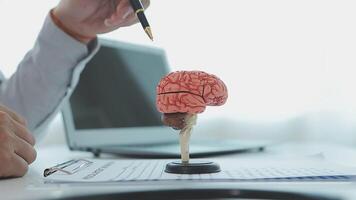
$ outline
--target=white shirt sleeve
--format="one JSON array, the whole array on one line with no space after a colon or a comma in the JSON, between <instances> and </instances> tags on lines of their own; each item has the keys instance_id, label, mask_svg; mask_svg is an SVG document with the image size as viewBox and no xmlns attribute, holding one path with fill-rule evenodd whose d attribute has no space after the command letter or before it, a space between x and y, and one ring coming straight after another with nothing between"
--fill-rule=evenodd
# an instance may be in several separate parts
<instances>
[{"instance_id":1,"label":"white shirt sleeve","mask_svg":"<svg viewBox=\"0 0 356 200\"><path fill-rule=\"evenodd\" d=\"M88 46L81 43L69 36L55 25L52 21L50 16L47 16L43 27L32 50L27 53L14 74L9 80L2 81L0 87L0 102L24 117L28 122L29 129L38 137L46 125L60 108L62 102L67 99L72 92L78 81L80 74L87 63L99 49L97 40L91 42Z\"/></svg>"}]
</instances>

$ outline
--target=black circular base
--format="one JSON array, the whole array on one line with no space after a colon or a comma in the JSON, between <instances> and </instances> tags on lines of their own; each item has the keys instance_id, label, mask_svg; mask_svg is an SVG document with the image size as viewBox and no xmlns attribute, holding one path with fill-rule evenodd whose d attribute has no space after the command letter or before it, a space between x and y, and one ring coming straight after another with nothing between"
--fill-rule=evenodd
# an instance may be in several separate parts
<instances>
[{"instance_id":1,"label":"black circular base","mask_svg":"<svg viewBox=\"0 0 356 200\"><path fill-rule=\"evenodd\" d=\"M189 163L185 163L179 162L175 161L177 162L172 162L167 164L165 170L165 172L169 173L180 174L199 174L214 173L221 172L220 167L217 163L206 161L190 161Z\"/></svg>"}]
</instances>

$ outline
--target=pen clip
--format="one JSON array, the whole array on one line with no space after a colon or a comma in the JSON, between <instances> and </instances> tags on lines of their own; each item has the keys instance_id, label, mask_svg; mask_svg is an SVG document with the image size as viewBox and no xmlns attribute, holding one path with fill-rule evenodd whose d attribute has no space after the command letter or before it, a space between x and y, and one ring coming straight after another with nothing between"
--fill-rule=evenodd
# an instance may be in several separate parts
<instances>
[{"instance_id":1,"label":"pen clip","mask_svg":"<svg viewBox=\"0 0 356 200\"><path fill-rule=\"evenodd\" d=\"M43 174L45 178L46 177L56 172L61 172L67 175L71 175L91 165L94 162L83 159L76 159L74 160L70 160L66 162L62 163L52 167L45 169Z\"/></svg>"}]
</instances>

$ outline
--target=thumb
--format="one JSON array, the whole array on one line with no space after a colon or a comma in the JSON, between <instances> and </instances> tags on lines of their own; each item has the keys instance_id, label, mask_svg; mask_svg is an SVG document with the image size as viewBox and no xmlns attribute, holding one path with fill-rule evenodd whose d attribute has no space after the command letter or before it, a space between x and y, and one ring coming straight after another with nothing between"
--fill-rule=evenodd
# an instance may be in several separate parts
<instances>
[{"instance_id":1,"label":"thumb","mask_svg":"<svg viewBox=\"0 0 356 200\"><path fill-rule=\"evenodd\" d=\"M0 106L0 113L1 111L7 114L14 120L24 126L27 126L27 121L22 117L16 113L5 106L1 105Z\"/></svg>"}]
</instances>

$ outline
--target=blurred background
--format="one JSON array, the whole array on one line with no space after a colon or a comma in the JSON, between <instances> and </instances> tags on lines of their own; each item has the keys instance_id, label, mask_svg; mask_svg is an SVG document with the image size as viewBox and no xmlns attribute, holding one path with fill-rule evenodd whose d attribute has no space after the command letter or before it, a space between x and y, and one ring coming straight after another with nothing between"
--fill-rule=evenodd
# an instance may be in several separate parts
<instances>
[{"instance_id":1,"label":"blurred background","mask_svg":"<svg viewBox=\"0 0 356 200\"><path fill-rule=\"evenodd\" d=\"M155 42L150 42L139 25L121 29L113 33L103 35L101 37L165 48L172 70L203 70L217 75L227 84L230 95L226 105L218 108L208 108L204 114L200 115L197 132L201 134L208 130L213 136L235 139L245 138L252 139L296 140L309 141L327 141L356 146L356 1L332 0L295 0L291 1L279 0L178 0L174 1L160 0L151 0L151 6L146 12L154 32ZM29 1L9 0L0 0L0 22L1 26L0 49L0 68L8 78L15 71L18 63L32 46L48 12L59 1L33 0ZM49 134L46 140L48 143L53 142L64 141L63 136ZM59 116L49 129L62 129Z\"/></svg>"}]
</instances>

